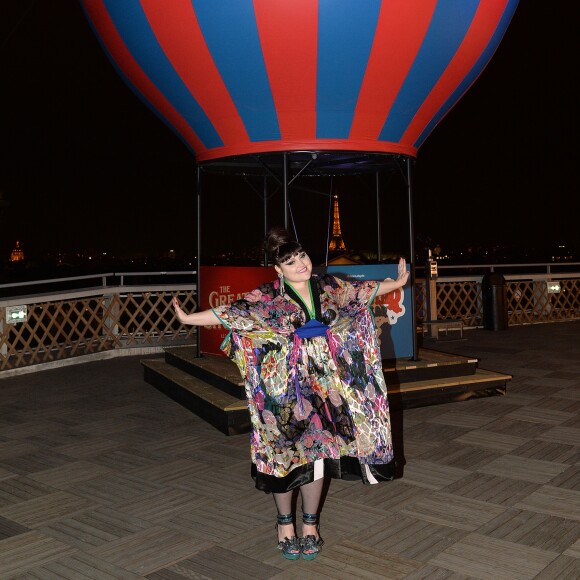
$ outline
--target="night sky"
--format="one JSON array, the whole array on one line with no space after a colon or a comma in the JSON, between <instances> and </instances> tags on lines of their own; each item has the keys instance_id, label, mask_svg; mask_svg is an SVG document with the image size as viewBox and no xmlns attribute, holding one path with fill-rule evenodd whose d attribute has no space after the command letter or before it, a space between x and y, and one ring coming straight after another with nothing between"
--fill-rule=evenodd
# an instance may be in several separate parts
<instances>
[{"instance_id":1,"label":"night sky","mask_svg":"<svg viewBox=\"0 0 580 580\"><path fill-rule=\"evenodd\" d=\"M30 256L79 250L146 255L174 250L181 255L195 254L195 159L182 141L137 98L116 73L93 33L78 1L2 0L0 7L0 64L2 72L2 107L0 111L0 262L4 261L18 239ZM494 244L541 248L563 244L580 249L578 148L575 139L578 123L577 59L580 54L578 36L567 3L522 0L498 50L481 76L430 135L417 154L414 189L414 230L419 244L441 245L444 249ZM261 198L237 177L207 182L211 194L204 208L204 245L210 252L261 241ZM340 193L344 240L353 247L373 246L375 214L373 187L349 177L319 184L321 191ZM308 243L325 244L328 198L312 195L296 200L293 212ZM383 246L404 254L408 232L404 203L384 203Z\"/></svg>"}]
</instances>

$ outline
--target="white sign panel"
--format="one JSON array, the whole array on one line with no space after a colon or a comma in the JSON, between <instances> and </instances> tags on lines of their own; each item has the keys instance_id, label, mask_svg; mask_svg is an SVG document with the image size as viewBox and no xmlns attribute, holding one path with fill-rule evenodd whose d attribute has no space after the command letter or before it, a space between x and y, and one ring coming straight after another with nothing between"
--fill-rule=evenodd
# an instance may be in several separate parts
<instances>
[{"instance_id":1,"label":"white sign panel","mask_svg":"<svg viewBox=\"0 0 580 580\"><path fill-rule=\"evenodd\" d=\"M27 319L27 305L22 305L20 306L10 306L6 307L6 322L9 324L15 324L25 322Z\"/></svg>"}]
</instances>

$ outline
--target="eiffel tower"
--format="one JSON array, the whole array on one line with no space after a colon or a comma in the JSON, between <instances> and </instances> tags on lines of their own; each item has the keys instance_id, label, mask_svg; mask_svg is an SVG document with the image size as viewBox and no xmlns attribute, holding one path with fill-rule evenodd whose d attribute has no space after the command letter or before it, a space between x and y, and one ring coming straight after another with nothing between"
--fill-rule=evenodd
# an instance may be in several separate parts
<instances>
[{"instance_id":1,"label":"eiffel tower","mask_svg":"<svg viewBox=\"0 0 580 580\"><path fill-rule=\"evenodd\" d=\"M346 247L344 242L342 238L339 212L338 195L334 193L333 218L333 227L332 236L330 240L328 248L329 252L346 251Z\"/></svg>"}]
</instances>

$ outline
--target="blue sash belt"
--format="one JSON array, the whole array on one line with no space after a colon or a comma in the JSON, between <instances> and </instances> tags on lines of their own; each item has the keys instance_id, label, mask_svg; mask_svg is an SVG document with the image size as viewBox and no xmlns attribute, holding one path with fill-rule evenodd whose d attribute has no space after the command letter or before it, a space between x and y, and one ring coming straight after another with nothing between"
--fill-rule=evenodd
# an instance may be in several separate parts
<instances>
[{"instance_id":1,"label":"blue sash belt","mask_svg":"<svg viewBox=\"0 0 580 580\"><path fill-rule=\"evenodd\" d=\"M310 319L307 323L300 327L295 330L295 334L302 339L306 338L310 338L318 336L326 336L329 326L325 324L314 319Z\"/></svg>"}]
</instances>

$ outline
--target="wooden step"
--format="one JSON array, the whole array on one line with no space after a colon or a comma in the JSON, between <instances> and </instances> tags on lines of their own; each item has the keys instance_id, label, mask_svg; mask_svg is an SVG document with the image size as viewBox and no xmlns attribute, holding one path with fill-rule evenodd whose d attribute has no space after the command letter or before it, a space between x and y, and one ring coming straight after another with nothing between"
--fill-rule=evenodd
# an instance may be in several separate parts
<instances>
[{"instance_id":1,"label":"wooden step","mask_svg":"<svg viewBox=\"0 0 580 580\"><path fill-rule=\"evenodd\" d=\"M426 349L419 349L419 355L416 360L408 359L383 360L383 371L387 384L402 383L452 377L462 377L476 373L478 362L476 358L457 355ZM238 369L232 361L223 355L209 354L204 353L198 358L196 348L191 346L165 348L165 359L168 363L181 369L203 380L240 399L245 399L245 392L243 383Z\"/></svg>"},{"instance_id":2,"label":"wooden step","mask_svg":"<svg viewBox=\"0 0 580 580\"><path fill-rule=\"evenodd\" d=\"M167 363L163 357L159 359L149 359L141 361L144 371L144 380L227 435L233 435L250 431L251 426L246 401L233 396L177 367Z\"/></svg>"},{"instance_id":3,"label":"wooden step","mask_svg":"<svg viewBox=\"0 0 580 580\"><path fill-rule=\"evenodd\" d=\"M475 374L479 363L477 358L451 354L424 348L419 348L417 359L401 358L393 360L383 360L383 371L387 384L398 383L406 383L451 377L462 377Z\"/></svg>"},{"instance_id":4,"label":"wooden step","mask_svg":"<svg viewBox=\"0 0 580 580\"><path fill-rule=\"evenodd\" d=\"M189 346L182 346L164 349L165 359L167 363L195 376L236 398L246 401L244 384L236 364L223 355L207 354L197 357L197 348Z\"/></svg>"},{"instance_id":5,"label":"wooden step","mask_svg":"<svg viewBox=\"0 0 580 580\"><path fill-rule=\"evenodd\" d=\"M505 395L507 391L507 385L513 376L478 368L474 373L463 376L456 376L391 384L387 380L387 388L389 404L391 409L404 409L453 402L459 402L474 398L501 395Z\"/></svg>"},{"instance_id":6,"label":"wooden step","mask_svg":"<svg viewBox=\"0 0 580 580\"><path fill-rule=\"evenodd\" d=\"M231 361L218 355L208 355L190 360L185 370L174 363L183 366L192 352L174 352L162 359L149 359L142 361L145 381L208 422L227 435L233 435L250 431L251 424L245 398L242 384L236 367ZM453 402L464 401L468 399L506 394L511 375L504 374L482 369L477 369L466 375L441 377L404 382L394 381L397 375L385 373L390 409L395 410ZM224 381L229 382L238 389L236 397L220 387ZM198 375L201 368L203 375L213 382L208 382Z\"/></svg>"}]
</instances>

